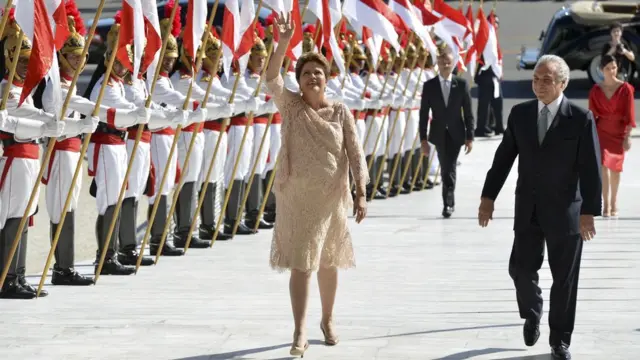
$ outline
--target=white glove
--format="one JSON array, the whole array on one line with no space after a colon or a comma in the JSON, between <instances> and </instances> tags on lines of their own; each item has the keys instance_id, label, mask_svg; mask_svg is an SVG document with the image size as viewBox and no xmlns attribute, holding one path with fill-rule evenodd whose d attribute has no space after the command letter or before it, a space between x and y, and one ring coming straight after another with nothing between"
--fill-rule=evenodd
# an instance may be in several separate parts
<instances>
[{"instance_id":1,"label":"white glove","mask_svg":"<svg viewBox=\"0 0 640 360\"><path fill-rule=\"evenodd\" d=\"M277 113L278 111L278 109L273 99L270 99L267 103L267 113L271 114L272 113Z\"/></svg>"},{"instance_id":2,"label":"white glove","mask_svg":"<svg viewBox=\"0 0 640 360\"><path fill-rule=\"evenodd\" d=\"M225 102L218 108L220 109L219 118L229 118L233 116L236 112L234 103L233 105L227 102Z\"/></svg>"},{"instance_id":3,"label":"white glove","mask_svg":"<svg viewBox=\"0 0 640 360\"><path fill-rule=\"evenodd\" d=\"M259 98L253 97L254 98L250 98L245 101L246 106L244 112L248 113L252 111L255 112L258 110L262 102Z\"/></svg>"},{"instance_id":4,"label":"white glove","mask_svg":"<svg viewBox=\"0 0 640 360\"><path fill-rule=\"evenodd\" d=\"M172 115L171 124L171 126L176 126L174 127L181 126L186 126L189 120L190 115L189 111L184 110L180 109L176 109L173 111L170 112L172 113L167 113L167 116Z\"/></svg>"},{"instance_id":5,"label":"white glove","mask_svg":"<svg viewBox=\"0 0 640 360\"><path fill-rule=\"evenodd\" d=\"M247 100L241 99L235 99L235 101L233 105L234 107L234 111L232 115L234 115L234 116L245 112L246 110L246 108Z\"/></svg>"},{"instance_id":6,"label":"white glove","mask_svg":"<svg viewBox=\"0 0 640 360\"><path fill-rule=\"evenodd\" d=\"M383 105L383 107L391 106L393 102L393 96L391 95L387 95L381 99L381 101Z\"/></svg>"},{"instance_id":7,"label":"white glove","mask_svg":"<svg viewBox=\"0 0 640 360\"><path fill-rule=\"evenodd\" d=\"M135 113L137 118L135 124L148 124L148 123L150 119L151 113L149 109L145 107L140 107L136 109Z\"/></svg>"},{"instance_id":8,"label":"white glove","mask_svg":"<svg viewBox=\"0 0 640 360\"><path fill-rule=\"evenodd\" d=\"M205 121L207 116L207 110L204 108L198 107L198 108L190 113L187 123L187 126L196 123L200 123Z\"/></svg>"},{"instance_id":9,"label":"white glove","mask_svg":"<svg viewBox=\"0 0 640 360\"><path fill-rule=\"evenodd\" d=\"M404 97L400 96L402 95L396 95L398 96L394 96L392 102L392 107L397 109L401 108L404 102Z\"/></svg>"},{"instance_id":10,"label":"white glove","mask_svg":"<svg viewBox=\"0 0 640 360\"><path fill-rule=\"evenodd\" d=\"M90 134L95 132L99 123L100 119L96 116L91 116L93 117L84 117L86 118L82 120L82 133Z\"/></svg>"},{"instance_id":11,"label":"white glove","mask_svg":"<svg viewBox=\"0 0 640 360\"><path fill-rule=\"evenodd\" d=\"M5 129L7 126L8 112L5 108L4 110L0 110L0 129Z\"/></svg>"},{"instance_id":12,"label":"white glove","mask_svg":"<svg viewBox=\"0 0 640 360\"><path fill-rule=\"evenodd\" d=\"M41 122L25 119L21 119L18 124L18 128L22 127L26 125L26 121L38 123L40 124L43 137L61 137L64 133L66 124L62 121L51 121L43 124L45 125L43 127ZM17 130L15 136L22 138L18 134Z\"/></svg>"},{"instance_id":13,"label":"white glove","mask_svg":"<svg viewBox=\"0 0 640 360\"><path fill-rule=\"evenodd\" d=\"M268 105L268 103L260 99L259 98L259 103L258 108L254 111L254 115L259 116L259 115L263 115L268 113L267 109Z\"/></svg>"},{"instance_id":14,"label":"white glove","mask_svg":"<svg viewBox=\"0 0 640 360\"><path fill-rule=\"evenodd\" d=\"M59 137L63 136L65 124L61 121L53 121L45 122L23 118L14 118L7 115L7 127L5 129L14 134L15 138L22 141L28 141L37 139L41 137Z\"/></svg>"}]
</instances>

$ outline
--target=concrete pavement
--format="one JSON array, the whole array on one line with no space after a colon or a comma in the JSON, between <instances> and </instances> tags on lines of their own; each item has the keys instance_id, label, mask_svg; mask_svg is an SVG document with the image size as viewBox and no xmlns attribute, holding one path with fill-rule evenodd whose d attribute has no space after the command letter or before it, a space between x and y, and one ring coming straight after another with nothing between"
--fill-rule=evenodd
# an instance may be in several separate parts
<instances>
[{"instance_id":1,"label":"concrete pavement","mask_svg":"<svg viewBox=\"0 0 640 360\"><path fill-rule=\"evenodd\" d=\"M524 347L512 283L506 271L512 240L514 173L509 179L498 200L495 219L485 230L478 227L476 217L480 190L498 140L479 141L470 155L463 157L459 172L456 213L448 221L441 218L440 188L370 203L369 216L361 226L351 222L358 268L342 272L335 317L341 343L333 348L322 346L319 326L320 306L315 279L312 284L308 326L311 344L305 359L548 359L548 330L545 313L540 341L533 349ZM127 277L102 276L97 286L86 288L66 288L47 286L49 297L31 301L0 301L0 359L287 359L292 332L287 275L271 271L268 266L271 231L263 231L257 235L216 243L212 249L191 249L185 258L165 258L155 267L142 269L138 275ZM622 179L619 219L597 219L597 238L584 246L577 319L572 348L575 359L633 360L640 352L640 281L639 204L633 200L640 196L640 156L633 149L629 154ZM544 299L548 301L551 278L546 261L540 273ZM90 273L93 267L80 265L79 270ZM635 139L632 147L640 149L640 140Z\"/></svg>"}]
</instances>

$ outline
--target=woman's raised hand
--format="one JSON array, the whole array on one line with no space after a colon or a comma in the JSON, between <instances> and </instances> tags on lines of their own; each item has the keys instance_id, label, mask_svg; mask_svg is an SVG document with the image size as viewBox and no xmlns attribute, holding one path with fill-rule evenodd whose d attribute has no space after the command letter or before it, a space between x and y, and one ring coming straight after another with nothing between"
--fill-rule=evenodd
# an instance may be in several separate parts
<instances>
[{"instance_id":1,"label":"woman's raised hand","mask_svg":"<svg viewBox=\"0 0 640 360\"><path fill-rule=\"evenodd\" d=\"M288 41L292 38L295 28L295 24L294 24L291 12L285 14L282 13L276 16L276 24L280 38L280 41Z\"/></svg>"}]
</instances>

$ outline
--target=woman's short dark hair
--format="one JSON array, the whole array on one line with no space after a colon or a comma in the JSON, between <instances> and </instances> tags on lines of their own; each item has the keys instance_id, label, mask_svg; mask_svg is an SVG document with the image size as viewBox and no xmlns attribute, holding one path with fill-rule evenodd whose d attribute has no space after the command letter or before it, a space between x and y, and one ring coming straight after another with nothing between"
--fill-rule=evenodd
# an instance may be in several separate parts
<instances>
[{"instance_id":1,"label":"woman's short dark hair","mask_svg":"<svg viewBox=\"0 0 640 360\"><path fill-rule=\"evenodd\" d=\"M615 57L614 56L609 54L606 54L602 56L600 62L600 68L602 69L606 67L609 63L613 62L617 62Z\"/></svg>"},{"instance_id":2,"label":"woman's short dark hair","mask_svg":"<svg viewBox=\"0 0 640 360\"><path fill-rule=\"evenodd\" d=\"M623 28L622 24L619 22L615 22L611 24L609 29L612 31L616 29L618 29L622 30Z\"/></svg>"},{"instance_id":3,"label":"woman's short dark hair","mask_svg":"<svg viewBox=\"0 0 640 360\"><path fill-rule=\"evenodd\" d=\"M301 56L298 60L296 64L295 71L296 81L300 82L301 73L304 66L308 63L316 63L321 66L324 73L325 77L329 75L330 68L328 60L321 54L314 52L307 52Z\"/></svg>"}]
</instances>

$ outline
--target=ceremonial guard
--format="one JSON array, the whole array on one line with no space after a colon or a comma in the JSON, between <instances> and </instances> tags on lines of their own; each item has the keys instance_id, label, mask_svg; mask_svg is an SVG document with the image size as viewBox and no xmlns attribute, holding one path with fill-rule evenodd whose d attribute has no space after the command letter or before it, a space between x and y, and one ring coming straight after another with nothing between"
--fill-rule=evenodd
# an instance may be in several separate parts
<instances>
[{"instance_id":1,"label":"ceremonial guard","mask_svg":"<svg viewBox=\"0 0 640 360\"><path fill-rule=\"evenodd\" d=\"M273 224L268 222L264 219L257 219L264 195L263 186L263 177L266 173L267 161L269 157L270 143L270 135L267 126L270 116L275 116L277 109L265 91L266 86L263 82L261 86L259 97L267 103L261 113L254 117L252 126L253 134L253 140L251 150L251 158L244 186L248 187L249 177L253 176L251 187L247 188L248 194L245 206L245 217L244 224L250 229L254 229L258 224L258 229L269 229L273 228ZM251 50L247 67L246 82L249 87L253 89L257 87L263 70L266 65L268 53L265 43L261 40L265 37L265 32L261 25L257 24L254 45ZM264 137L264 145L259 155L258 150ZM255 173L251 175L251 171L257 162Z\"/></svg>"},{"instance_id":2,"label":"ceremonial guard","mask_svg":"<svg viewBox=\"0 0 640 360\"><path fill-rule=\"evenodd\" d=\"M352 109L352 114L357 115L356 122L356 126L358 138L361 144L363 145L366 129L365 120L369 111L374 110L371 106L375 103L371 101L372 97L372 92L365 80L361 75L361 73L366 64L367 57L363 49L362 45L358 43L357 39L353 35L351 42L351 60L348 67L349 73L349 79L351 83L350 88L356 93L353 95L357 95L356 99L362 100L362 94L364 91L365 99L364 104L360 104L360 109ZM359 101L359 103L363 103L363 101ZM346 57L344 61L348 60Z\"/></svg>"},{"instance_id":3,"label":"ceremonial guard","mask_svg":"<svg viewBox=\"0 0 640 360\"><path fill-rule=\"evenodd\" d=\"M254 130L249 121L249 112L254 111L254 122L263 120L256 119L275 111L275 105L271 102L264 102L264 94L262 90L259 97L254 97L256 86L261 74L256 74L248 68L242 76L237 73L239 66L236 60L230 70L235 73L223 77L222 85L229 89L233 89L236 76L240 76L235 95L235 103L246 102L244 112L234 115L230 120L230 125L227 132L228 136L228 150L225 162L225 186L227 192L232 182L231 191L225 217L224 232L230 235L233 231L233 227L237 219L243 215L239 213L241 202L243 198L251 168L254 142ZM242 235L255 234L253 227L249 227L244 221L240 221L236 234ZM254 45L251 50L252 54L262 51L256 46L258 37L254 35ZM240 148L246 128L247 134L241 153ZM235 175L232 173L237 160L238 164Z\"/></svg>"},{"instance_id":4,"label":"ceremonial guard","mask_svg":"<svg viewBox=\"0 0 640 360\"><path fill-rule=\"evenodd\" d=\"M405 94L406 99L404 112L406 128L399 155L401 158L398 167L400 178L402 177L402 171L410 160L415 169L420 158L420 143L413 140L418 133L419 121L419 113L421 93L423 83L419 80L420 72L420 60L418 60L418 53L416 47L412 42L406 45L407 58L400 74L400 81L398 85L403 87L407 87ZM400 184L402 188L401 193L406 194L411 191L411 176L407 175L405 178L404 184ZM411 155L412 152L416 152L417 149L417 154ZM419 38L416 37L419 43ZM401 139L403 134L400 134Z\"/></svg>"},{"instance_id":5,"label":"ceremonial guard","mask_svg":"<svg viewBox=\"0 0 640 360\"><path fill-rule=\"evenodd\" d=\"M47 113L35 107L31 95L27 96L22 104L18 106L32 48L31 42L24 34L21 42L20 29L11 12L4 31L4 62L2 72L5 77L0 84L2 95L10 87L6 106L7 112L3 111L2 130L0 134L4 153L0 159L0 244L0 273L9 262L7 277L0 290L0 298L31 299L36 297L36 289L28 283L25 276L26 270L27 242L28 227L34 224L32 216L37 212L37 205L33 203L28 214L29 220L22 230L20 224L28 204L31 193L38 179L40 167L40 147L37 140L43 135L54 136L75 136L82 132L91 132L93 128L93 118L76 125L73 119L65 119L65 126L59 123L56 115ZM18 59L13 83L9 84L6 75L16 55ZM19 243L13 258L9 256L14 240L19 235ZM40 291L40 298L48 295L47 291ZM32 121L42 122L40 127ZM40 196L36 189L35 200Z\"/></svg>"},{"instance_id":6,"label":"ceremonial guard","mask_svg":"<svg viewBox=\"0 0 640 360\"><path fill-rule=\"evenodd\" d=\"M272 176L273 171L275 171L275 164L281 145L281 129L282 119L279 112L275 112L273 116L272 122L269 128L269 143L267 163L264 170L262 178L263 178L262 184L265 191L268 187L269 180ZM276 219L276 206L275 195L271 188L269 192L264 194L267 198L263 214L263 219L269 223L275 223ZM295 67L293 61L289 61L288 69L284 69L285 64L283 64L284 76L284 84L286 88L295 93L299 93L300 91L295 74ZM267 27L265 45L268 46L274 41L273 33L274 35L273 23L275 16L271 15L266 20ZM308 46L308 40L309 36L305 34L303 44L303 53Z\"/></svg>"},{"instance_id":7,"label":"ceremonial guard","mask_svg":"<svg viewBox=\"0 0 640 360\"><path fill-rule=\"evenodd\" d=\"M151 148L152 130L160 130L166 128L174 128L180 125L185 125L189 112L173 107L163 107L152 100L149 109L151 116L148 124L144 126L127 182L127 188L121 209L120 242L119 261L125 265L135 265L139 256L137 249L137 217L139 200L143 194L149 197L154 196L156 175L151 162ZM149 92L146 85L146 69L142 69L142 63L138 75L135 79L132 72L128 71L124 79L125 99L139 107L145 107ZM128 157L132 156L139 125L128 127L127 150ZM143 257L140 265L145 266L154 264L154 260L148 257Z\"/></svg>"},{"instance_id":8,"label":"ceremonial guard","mask_svg":"<svg viewBox=\"0 0 640 360\"><path fill-rule=\"evenodd\" d=\"M46 186L46 204L51 223L50 237L52 242L58 226L62 226L57 246L54 254L56 262L53 267L52 284L57 285L92 285L92 280L79 274L74 269L75 213L83 179L79 177L75 183L71 184L80 156L82 141L81 135L64 139L58 139L54 146L54 150L49 162L45 164L46 168L42 181ZM70 90L71 82L77 69L82 70L86 63L86 57L82 57L85 42L84 33L79 33L76 29L84 29L81 17L73 1L68 1L65 5L67 9L69 30L70 34L58 54L60 73L61 89L56 88L49 80L42 93L42 108L48 112L55 112L54 92L60 92L62 100L66 98L71 90L71 95L69 103L67 116L79 120L83 114L86 119L67 124L67 129L71 126L83 126L91 132L95 131L99 118L106 123L109 117L108 113L113 112L117 118L115 123L135 123L138 118L134 110L123 110L117 111L102 105L99 110L99 117L94 118L96 124L91 124L92 114L97 104L76 94L76 87ZM63 223L60 224L61 215L70 189L73 184L72 198Z\"/></svg>"},{"instance_id":9,"label":"ceremonial guard","mask_svg":"<svg viewBox=\"0 0 640 360\"><path fill-rule=\"evenodd\" d=\"M115 209L119 196L120 190L125 181L125 175L128 163L128 157L126 144L127 128L136 125L149 123L150 113L145 107L139 107L126 100L123 79L129 70L115 58L111 72L107 78L104 73L95 72L94 77L100 76L93 86L87 90L91 101L96 101L100 94L102 83L106 80L102 101L104 105L112 108L107 113L107 120L105 124L101 122L92 137L87 154L89 164L88 169L89 175L94 177L90 192L96 199L98 211L98 217L96 223L96 232L98 244L97 259L98 263L104 247L109 243L104 265L101 271L101 275L129 275L136 271L134 267L123 265L119 260L118 252L119 248L120 219L118 215L110 240L106 238L115 215ZM117 41L120 24L115 23L111 28L107 36L107 47L104 63L108 62L113 51L117 51ZM117 115L121 108L128 113L134 111L136 115L135 121L127 117ZM131 63L134 61L131 46L127 45L126 49Z\"/></svg>"},{"instance_id":10,"label":"ceremonial guard","mask_svg":"<svg viewBox=\"0 0 640 360\"><path fill-rule=\"evenodd\" d=\"M375 178L382 163L382 158L387 140L386 136L388 129L388 120L389 106L391 102L391 92L393 84L385 83L386 74L389 67L388 53L378 59L377 69L373 67L374 61L371 57L370 51L365 54L369 57L369 70L374 72L369 76L368 87L372 93L372 99L375 103L371 109L367 110L365 120L366 128L365 133L369 134L363 141L363 149L365 153L367 164L372 163L369 172L370 179L374 179L367 186L367 200L371 199L373 194L373 199L384 199L386 194L384 183L380 183L374 193ZM367 71L364 71L363 76L367 76ZM379 138L377 134L382 134Z\"/></svg>"},{"instance_id":11,"label":"ceremonial guard","mask_svg":"<svg viewBox=\"0 0 640 360\"><path fill-rule=\"evenodd\" d=\"M159 250L164 256L179 256L184 254L183 250L178 248L177 244L183 246L186 239L177 239L178 243L174 245L172 233L168 233L162 249L159 248L162 236L166 223L169 219L167 198L179 179L179 154L174 154L171 163L167 163L175 135L175 130L169 126L161 130L152 131L151 146L151 159L155 173L155 194L149 198L150 203L149 212L150 217L155 202L160 200L150 233L150 250L152 255L156 255ZM194 124L203 122L207 116L207 110L200 107L200 102L192 98L187 100L186 96L175 89L169 75L173 70L179 55L176 37L180 32L181 27L180 16L176 16L171 25L169 15L176 2L171 1L165 7L165 18L160 21L162 40L168 39L164 57L159 59L160 73L154 88L153 98L156 102L171 107L182 109L186 100L188 104L187 110L193 110L189 115L183 130ZM169 167L167 178L162 189L159 188L166 167ZM153 78L147 77L147 84L150 89ZM168 29L172 25L171 33Z\"/></svg>"},{"instance_id":12,"label":"ceremonial guard","mask_svg":"<svg viewBox=\"0 0 640 360\"><path fill-rule=\"evenodd\" d=\"M420 161L422 161L413 190L418 191L422 190L423 186L427 189L433 188L433 182L430 181L427 176L429 165L433 165L433 161L429 162L430 156L422 156L422 151L420 148L419 142L416 149L414 149L414 155L412 159L412 167L410 171L412 177ZM422 96L422 89L425 82L435 77L436 75L434 60L424 45L419 48L419 59L423 59L427 57L422 73L422 77L418 80L418 90L419 96L416 97L416 101L421 101L420 100ZM416 69L419 73L415 76L419 76L420 71L421 60L418 60L418 64ZM419 119L419 110L414 110L417 114ZM435 153L435 146L432 151ZM424 185L424 181L426 181L427 185ZM414 182L412 178L410 182ZM418 109L420 103L418 102Z\"/></svg>"},{"instance_id":13,"label":"ceremonial guard","mask_svg":"<svg viewBox=\"0 0 640 360\"><path fill-rule=\"evenodd\" d=\"M209 94L206 104L207 120L203 123L193 124L183 128L178 143L178 157L179 165L182 165L181 175L184 179L178 198L175 215L176 225L174 233L174 245L184 248L192 222L198 220L193 211L197 205L195 200L198 193L196 186L201 182L201 178L208 168L208 160L204 166L205 155L205 142L204 127L217 123L218 131L223 120L233 115L234 109L233 104L229 104L229 96L225 96L226 91ZM193 67L197 60L192 60L186 52L182 41L179 61L176 66L177 70L171 76L172 84L175 90L186 95L191 87L193 75ZM204 103L206 92L210 78L206 78L207 82L197 76L192 87L191 98L200 103ZM190 244L190 248L209 248L213 233L205 232L205 236L208 240L202 239L197 235L193 235ZM216 52L216 43L212 42L213 36L209 30L206 50L202 52L200 48L196 52L202 61L207 57L207 51L214 56ZM191 143L192 135L196 137L188 163L185 164L186 154ZM215 142L207 152L212 156L215 146ZM229 237L225 234L217 234L222 239Z\"/></svg>"},{"instance_id":14,"label":"ceremonial guard","mask_svg":"<svg viewBox=\"0 0 640 360\"><path fill-rule=\"evenodd\" d=\"M402 150L403 141L402 137L406 124L406 112L405 104L410 95L408 97L409 90L406 91L404 96L402 95L406 85L406 77L403 82L402 72L407 68L400 67L404 65L402 60L406 56L405 64L411 64L413 60L416 56L415 51L410 54L401 49L396 57L395 57L392 70L388 76L392 88L397 83L393 96L393 100L392 107L387 119L388 125L388 137L387 139L389 148L387 154L387 169L389 172L389 197L395 197L401 190L401 183L400 185L401 176L400 163L392 174L395 157L399 154L398 150ZM413 59L408 57L413 55ZM396 80L400 77L399 81Z\"/></svg>"}]
</instances>

